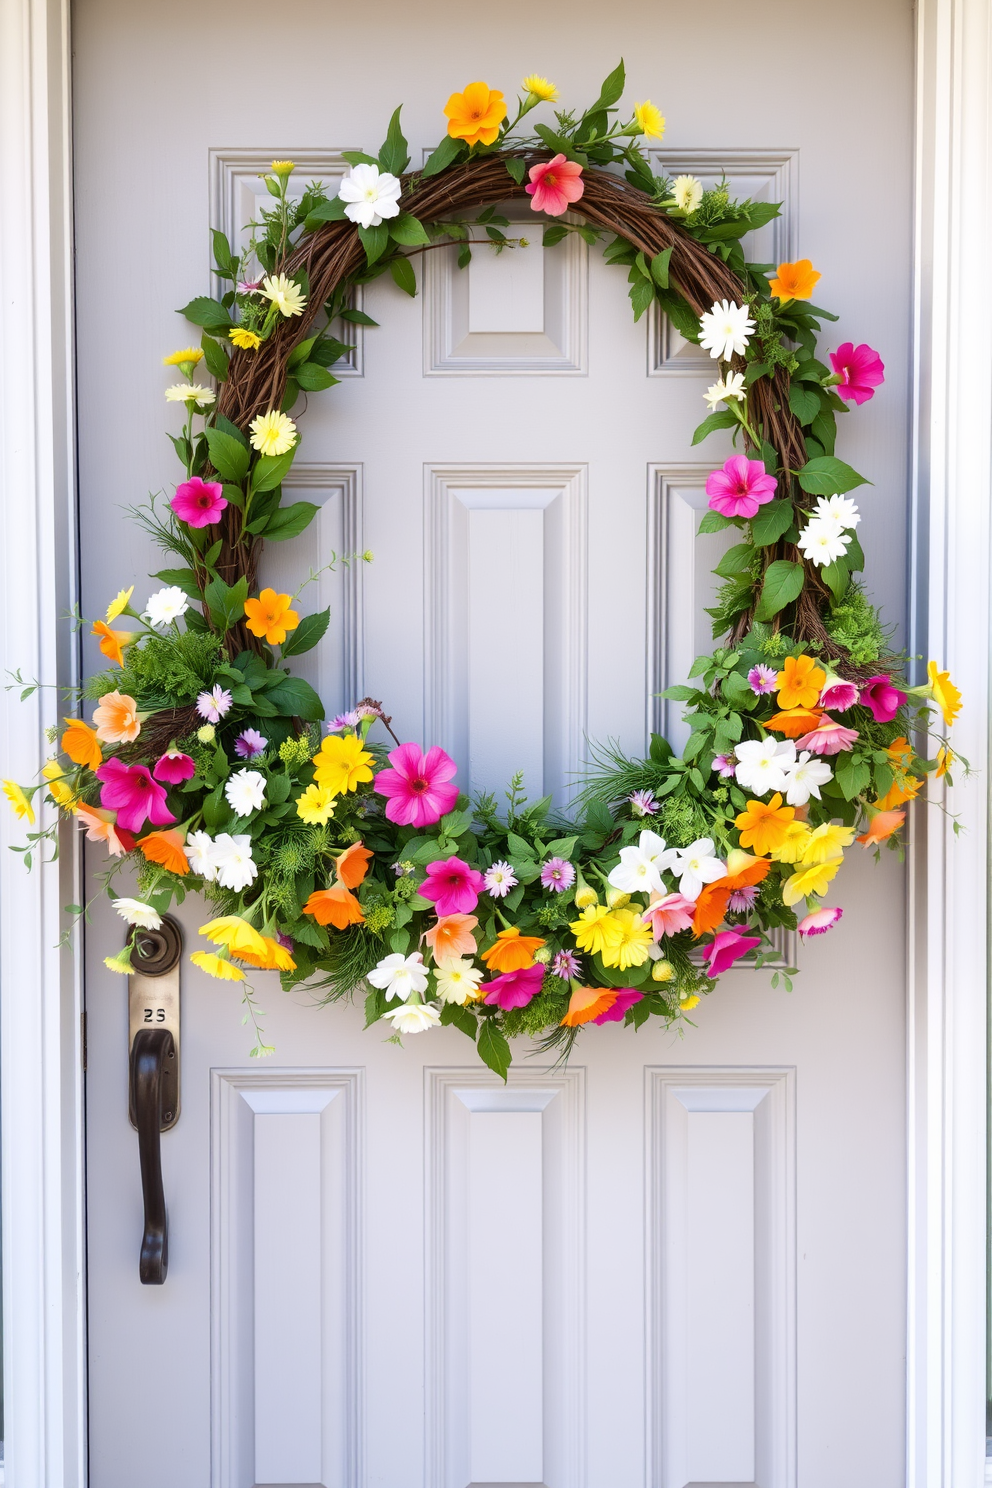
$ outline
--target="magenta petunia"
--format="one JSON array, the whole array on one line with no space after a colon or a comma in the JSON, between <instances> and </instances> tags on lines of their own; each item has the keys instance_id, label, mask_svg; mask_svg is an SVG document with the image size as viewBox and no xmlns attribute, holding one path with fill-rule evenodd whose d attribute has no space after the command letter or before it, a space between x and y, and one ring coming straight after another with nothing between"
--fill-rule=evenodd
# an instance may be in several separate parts
<instances>
[{"instance_id":1,"label":"magenta petunia","mask_svg":"<svg viewBox=\"0 0 992 1488\"><path fill-rule=\"evenodd\" d=\"M766 473L763 462L749 459L743 455L736 455L726 461L722 470L712 472L707 478L705 487L710 508L729 518L737 517L750 518L755 516L760 506L772 500L777 486L777 478Z\"/></svg>"},{"instance_id":2,"label":"magenta petunia","mask_svg":"<svg viewBox=\"0 0 992 1488\"><path fill-rule=\"evenodd\" d=\"M177 819L167 809L165 789L155 781L147 768L139 764L127 766L114 756L104 762L95 773L102 783L100 806L117 810L117 823L132 832L139 832L147 819L155 826L169 825Z\"/></svg>"},{"instance_id":3,"label":"magenta petunia","mask_svg":"<svg viewBox=\"0 0 992 1488\"><path fill-rule=\"evenodd\" d=\"M158 760L152 770L155 779L168 785L178 784L192 778L196 772L195 762L191 757L177 750L168 750Z\"/></svg>"},{"instance_id":4,"label":"magenta petunia","mask_svg":"<svg viewBox=\"0 0 992 1488\"><path fill-rule=\"evenodd\" d=\"M630 1007L644 998L644 993L633 989L623 989L617 992L616 999L610 1007L591 1020L597 1025L602 1025L608 1022L621 1021Z\"/></svg>"},{"instance_id":5,"label":"magenta petunia","mask_svg":"<svg viewBox=\"0 0 992 1488\"><path fill-rule=\"evenodd\" d=\"M388 798L384 815L395 824L419 827L432 825L454 808L458 795L458 787L450 783L457 772L457 764L438 746L433 746L425 756L416 743L406 742L387 755L393 768L381 771L375 776L374 787L377 793Z\"/></svg>"},{"instance_id":6,"label":"magenta petunia","mask_svg":"<svg viewBox=\"0 0 992 1488\"><path fill-rule=\"evenodd\" d=\"M841 344L836 351L829 354L834 373L841 377L841 382L835 388L837 394L846 401L854 400L859 406L874 396L875 389L884 382L884 366L877 352L865 343L855 346L851 341Z\"/></svg>"},{"instance_id":7,"label":"magenta petunia","mask_svg":"<svg viewBox=\"0 0 992 1488\"><path fill-rule=\"evenodd\" d=\"M531 209L555 216L563 215L570 205L580 199L584 192L584 182L580 179L583 167L577 162L567 160L564 154L558 153L551 160L533 165L529 170L530 184L525 186L525 192L532 197Z\"/></svg>"},{"instance_id":8,"label":"magenta petunia","mask_svg":"<svg viewBox=\"0 0 992 1488\"><path fill-rule=\"evenodd\" d=\"M170 504L176 515L191 527L201 528L218 523L229 502L224 498L222 485L217 482L205 482L199 477L193 477L178 486Z\"/></svg>"},{"instance_id":9,"label":"magenta petunia","mask_svg":"<svg viewBox=\"0 0 992 1488\"><path fill-rule=\"evenodd\" d=\"M820 695L819 706L834 712L844 712L858 702L858 688L854 683L828 674L827 682Z\"/></svg>"},{"instance_id":10,"label":"magenta petunia","mask_svg":"<svg viewBox=\"0 0 992 1488\"><path fill-rule=\"evenodd\" d=\"M418 890L420 894L434 903L439 917L454 914L468 914L475 908L484 885L483 874L456 856L443 860L435 861L427 866L427 878Z\"/></svg>"},{"instance_id":11,"label":"magenta petunia","mask_svg":"<svg viewBox=\"0 0 992 1488\"><path fill-rule=\"evenodd\" d=\"M707 976L713 979L731 968L736 961L761 944L760 937L748 936L737 930L728 930L717 934L707 950Z\"/></svg>"},{"instance_id":12,"label":"magenta petunia","mask_svg":"<svg viewBox=\"0 0 992 1488\"><path fill-rule=\"evenodd\" d=\"M858 701L871 712L876 722L890 722L896 715L899 709L907 700L907 694L893 685L888 674L881 674L868 679L861 687Z\"/></svg>"},{"instance_id":13,"label":"magenta petunia","mask_svg":"<svg viewBox=\"0 0 992 1488\"><path fill-rule=\"evenodd\" d=\"M480 990L486 992L485 1003L498 1006L504 1011L526 1006L541 990L545 969L540 963L528 967L505 973L481 985Z\"/></svg>"}]
</instances>

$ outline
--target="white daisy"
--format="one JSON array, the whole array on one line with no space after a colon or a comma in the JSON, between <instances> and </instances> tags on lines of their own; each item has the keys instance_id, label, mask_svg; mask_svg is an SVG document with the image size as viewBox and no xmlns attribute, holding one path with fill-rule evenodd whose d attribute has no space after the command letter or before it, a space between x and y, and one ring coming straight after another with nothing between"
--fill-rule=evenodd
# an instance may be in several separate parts
<instances>
[{"instance_id":1,"label":"white daisy","mask_svg":"<svg viewBox=\"0 0 992 1488\"><path fill-rule=\"evenodd\" d=\"M202 877L209 882L216 882L217 874L213 840L206 831L198 830L189 833L183 847L192 872Z\"/></svg>"},{"instance_id":2,"label":"white daisy","mask_svg":"<svg viewBox=\"0 0 992 1488\"><path fill-rule=\"evenodd\" d=\"M834 521L815 517L809 521L799 536L797 546L806 558L817 566L827 565L844 557L851 539L849 534L839 529Z\"/></svg>"},{"instance_id":3,"label":"white daisy","mask_svg":"<svg viewBox=\"0 0 992 1488\"><path fill-rule=\"evenodd\" d=\"M735 775L738 785L758 796L762 796L771 791L784 791L786 787L786 771L796 762L795 744L790 740L779 741L769 735L762 740L747 740L736 745L735 752L738 762L735 769Z\"/></svg>"},{"instance_id":4,"label":"white daisy","mask_svg":"<svg viewBox=\"0 0 992 1488\"><path fill-rule=\"evenodd\" d=\"M724 301L715 302L710 312L705 312L700 319L701 334L699 344L709 351L712 359L726 361L734 354L743 355L756 322L749 318L748 306L739 306L733 301Z\"/></svg>"},{"instance_id":5,"label":"white daisy","mask_svg":"<svg viewBox=\"0 0 992 1488\"><path fill-rule=\"evenodd\" d=\"M493 898L505 898L513 887L517 885L518 881L512 867L508 862L501 860L494 863L487 871L484 876L484 887Z\"/></svg>"},{"instance_id":6,"label":"white daisy","mask_svg":"<svg viewBox=\"0 0 992 1488\"><path fill-rule=\"evenodd\" d=\"M703 395L704 399L713 412L720 402L743 401L746 395L744 373L732 372L709 387Z\"/></svg>"},{"instance_id":7,"label":"white daisy","mask_svg":"<svg viewBox=\"0 0 992 1488\"><path fill-rule=\"evenodd\" d=\"M185 402L194 402L199 407L208 406L215 401L216 395L213 390L199 385L183 383L172 386L166 389L165 396L168 401Z\"/></svg>"},{"instance_id":8,"label":"white daisy","mask_svg":"<svg viewBox=\"0 0 992 1488\"><path fill-rule=\"evenodd\" d=\"M345 214L348 219L366 229L380 224L383 219L396 217L400 212L399 200L402 182L390 172L381 172L378 166L360 163L352 168L348 176L342 180L337 196L346 203Z\"/></svg>"},{"instance_id":9,"label":"white daisy","mask_svg":"<svg viewBox=\"0 0 992 1488\"><path fill-rule=\"evenodd\" d=\"M389 1010L383 1016L383 1020L389 1020L396 1032L414 1034L429 1030L440 1023L440 1016L435 1008L421 1003L405 1003Z\"/></svg>"},{"instance_id":10,"label":"white daisy","mask_svg":"<svg viewBox=\"0 0 992 1488\"><path fill-rule=\"evenodd\" d=\"M394 953L384 957L366 977L372 986L384 991L388 1000L397 999L404 1002L412 996L422 994L427 988L429 973L423 962L422 954L417 952L405 957L400 953Z\"/></svg>"},{"instance_id":11,"label":"white daisy","mask_svg":"<svg viewBox=\"0 0 992 1488\"><path fill-rule=\"evenodd\" d=\"M225 786L225 796L235 814L242 817L250 815L253 811L261 809L265 802L265 777L258 771L242 768L231 776Z\"/></svg>"},{"instance_id":12,"label":"white daisy","mask_svg":"<svg viewBox=\"0 0 992 1488\"><path fill-rule=\"evenodd\" d=\"M122 918L130 925L146 929L155 930L160 928L162 923L161 916L148 904L132 898L124 897L113 900L113 907Z\"/></svg>"},{"instance_id":13,"label":"white daisy","mask_svg":"<svg viewBox=\"0 0 992 1488\"><path fill-rule=\"evenodd\" d=\"M823 761L811 755L809 751L802 751L793 765L786 767L786 800L790 806L804 806L812 795L820 800L820 786L826 784L832 777L833 772L830 766Z\"/></svg>"},{"instance_id":14,"label":"white daisy","mask_svg":"<svg viewBox=\"0 0 992 1488\"><path fill-rule=\"evenodd\" d=\"M259 293L277 307L285 318L301 315L306 303L306 297L298 285L284 274L273 276L266 276Z\"/></svg>"},{"instance_id":15,"label":"white daisy","mask_svg":"<svg viewBox=\"0 0 992 1488\"><path fill-rule=\"evenodd\" d=\"M437 995L442 1002L464 1005L478 996L478 988L485 972L474 965L468 958L446 960L439 964L435 971Z\"/></svg>"},{"instance_id":16,"label":"white daisy","mask_svg":"<svg viewBox=\"0 0 992 1488\"><path fill-rule=\"evenodd\" d=\"M146 619L151 626L157 628L165 628L188 610L189 601L184 592L177 586L170 586L157 591L148 598L142 618Z\"/></svg>"},{"instance_id":17,"label":"white daisy","mask_svg":"<svg viewBox=\"0 0 992 1488\"><path fill-rule=\"evenodd\" d=\"M709 839L698 839L686 848L677 850L673 872L679 879L679 891L686 900L696 901L704 885L725 876L726 866L724 861L715 856L713 840Z\"/></svg>"},{"instance_id":18,"label":"white daisy","mask_svg":"<svg viewBox=\"0 0 992 1488\"><path fill-rule=\"evenodd\" d=\"M251 856L251 839L247 834L235 835L220 833L213 842L213 855L218 884L239 893L249 886L257 876L258 870Z\"/></svg>"},{"instance_id":19,"label":"white daisy","mask_svg":"<svg viewBox=\"0 0 992 1488\"><path fill-rule=\"evenodd\" d=\"M703 187L701 182L692 175L680 175L672 182L672 194L679 209L688 214L694 212L701 203L703 195Z\"/></svg>"}]
</instances>

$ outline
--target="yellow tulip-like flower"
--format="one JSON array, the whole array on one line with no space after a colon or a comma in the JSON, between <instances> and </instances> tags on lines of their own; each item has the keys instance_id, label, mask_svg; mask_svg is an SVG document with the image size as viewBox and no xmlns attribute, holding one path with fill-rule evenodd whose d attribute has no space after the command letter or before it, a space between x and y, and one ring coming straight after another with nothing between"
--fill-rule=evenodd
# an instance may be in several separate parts
<instances>
[{"instance_id":1,"label":"yellow tulip-like flower","mask_svg":"<svg viewBox=\"0 0 992 1488\"><path fill-rule=\"evenodd\" d=\"M52 799L59 807L68 812L75 813L79 799L78 795L66 781L64 777L65 773L56 759L52 758L48 760L42 771L42 775L48 782L48 792Z\"/></svg>"},{"instance_id":2,"label":"yellow tulip-like flower","mask_svg":"<svg viewBox=\"0 0 992 1488\"><path fill-rule=\"evenodd\" d=\"M447 135L453 138L463 140L470 146L480 143L490 145L497 139L500 124L507 114L507 107L502 92L490 89L484 82L473 82L466 87L463 93L452 93L443 111L449 120Z\"/></svg>"},{"instance_id":3,"label":"yellow tulip-like flower","mask_svg":"<svg viewBox=\"0 0 992 1488\"><path fill-rule=\"evenodd\" d=\"M215 944L225 946L233 954L237 956L244 950L256 956L264 956L266 949L265 941L262 936L248 921L237 915L229 915L220 917L201 927L199 933Z\"/></svg>"},{"instance_id":4,"label":"yellow tulip-like flower","mask_svg":"<svg viewBox=\"0 0 992 1488\"><path fill-rule=\"evenodd\" d=\"M105 957L103 964L110 970L118 974L126 975L131 974L134 969L131 963L131 946L127 945L123 951L115 955Z\"/></svg>"},{"instance_id":5,"label":"yellow tulip-like flower","mask_svg":"<svg viewBox=\"0 0 992 1488\"><path fill-rule=\"evenodd\" d=\"M334 792L326 785L311 784L296 802L298 816L308 825L325 825L333 813L335 803L337 798Z\"/></svg>"},{"instance_id":6,"label":"yellow tulip-like flower","mask_svg":"<svg viewBox=\"0 0 992 1488\"><path fill-rule=\"evenodd\" d=\"M776 861L791 864L798 864L802 861L812 835L809 827L804 822L794 821L787 827L784 837L779 846L771 851L770 857Z\"/></svg>"},{"instance_id":7,"label":"yellow tulip-like flower","mask_svg":"<svg viewBox=\"0 0 992 1488\"><path fill-rule=\"evenodd\" d=\"M285 274L264 277L259 293L266 298L287 318L301 315L306 305L306 297L300 287Z\"/></svg>"},{"instance_id":8,"label":"yellow tulip-like flower","mask_svg":"<svg viewBox=\"0 0 992 1488\"><path fill-rule=\"evenodd\" d=\"M271 410L263 415L258 415L250 424L250 443L259 453L269 456L280 455L289 451L294 446L296 439L296 424L285 414L276 410Z\"/></svg>"},{"instance_id":9,"label":"yellow tulip-like flower","mask_svg":"<svg viewBox=\"0 0 992 1488\"><path fill-rule=\"evenodd\" d=\"M615 929L615 938L601 953L604 966L625 970L632 966L641 966L648 957L648 947L653 944L653 934L650 925L644 923L639 913L629 909L618 909L613 912L612 918Z\"/></svg>"},{"instance_id":10,"label":"yellow tulip-like flower","mask_svg":"<svg viewBox=\"0 0 992 1488\"><path fill-rule=\"evenodd\" d=\"M197 951L190 954L190 961L211 976L221 980L237 981L245 979L245 974L243 970L234 966L228 959L220 955L208 952Z\"/></svg>"},{"instance_id":11,"label":"yellow tulip-like flower","mask_svg":"<svg viewBox=\"0 0 992 1488\"><path fill-rule=\"evenodd\" d=\"M229 339L238 349L257 350L261 343L261 337L256 333L244 327L234 327L229 333Z\"/></svg>"},{"instance_id":12,"label":"yellow tulip-like flower","mask_svg":"<svg viewBox=\"0 0 992 1488\"><path fill-rule=\"evenodd\" d=\"M659 139L663 137L666 122L664 117L656 105L649 101L634 105L634 118L640 129L641 134L647 137Z\"/></svg>"},{"instance_id":13,"label":"yellow tulip-like flower","mask_svg":"<svg viewBox=\"0 0 992 1488\"><path fill-rule=\"evenodd\" d=\"M935 778L940 779L946 775L955 762L955 757L952 751L948 748L943 746L938 750L936 758L937 767Z\"/></svg>"},{"instance_id":14,"label":"yellow tulip-like flower","mask_svg":"<svg viewBox=\"0 0 992 1488\"><path fill-rule=\"evenodd\" d=\"M949 672L939 672L936 661L930 660L927 669L931 690L931 695L940 708L946 725L951 727L962 707L962 694L950 680Z\"/></svg>"},{"instance_id":15,"label":"yellow tulip-like flower","mask_svg":"<svg viewBox=\"0 0 992 1488\"><path fill-rule=\"evenodd\" d=\"M584 879L582 873L578 870L573 898L576 908L583 910L598 903L598 894Z\"/></svg>"},{"instance_id":16,"label":"yellow tulip-like flower","mask_svg":"<svg viewBox=\"0 0 992 1488\"><path fill-rule=\"evenodd\" d=\"M619 932L612 914L606 905L593 904L584 909L578 920L571 922L569 926L574 936L579 949L592 954L603 953L607 946L612 945L618 938Z\"/></svg>"},{"instance_id":17,"label":"yellow tulip-like flower","mask_svg":"<svg viewBox=\"0 0 992 1488\"><path fill-rule=\"evenodd\" d=\"M10 803L15 814L18 819L26 819L30 826L36 822L35 813L30 801L20 786L14 781L10 779L3 779L2 784L3 793Z\"/></svg>"},{"instance_id":18,"label":"yellow tulip-like flower","mask_svg":"<svg viewBox=\"0 0 992 1488\"><path fill-rule=\"evenodd\" d=\"M804 867L825 863L833 859L853 842L856 829L852 826L845 826L833 823L826 823L812 830L801 861Z\"/></svg>"},{"instance_id":19,"label":"yellow tulip-like flower","mask_svg":"<svg viewBox=\"0 0 992 1488\"><path fill-rule=\"evenodd\" d=\"M792 906L801 899L816 895L822 895L842 864L843 859L841 855L814 866L804 868L792 875L783 885L782 894L784 904Z\"/></svg>"},{"instance_id":20,"label":"yellow tulip-like flower","mask_svg":"<svg viewBox=\"0 0 992 1488\"><path fill-rule=\"evenodd\" d=\"M325 785L336 795L355 791L358 785L373 780L374 756L365 750L361 739L355 734L343 735L330 735L324 738L320 750L313 758L315 780L318 785Z\"/></svg>"},{"instance_id":21,"label":"yellow tulip-like flower","mask_svg":"<svg viewBox=\"0 0 992 1488\"><path fill-rule=\"evenodd\" d=\"M174 365L181 366L188 364L195 366L203 359L204 353L200 348L188 347L177 351L163 358L163 365L170 366Z\"/></svg>"},{"instance_id":22,"label":"yellow tulip-like flower","mask_svg":"<svg viewBox=\"0 0 992 1488\"><path fill-rule=\"evenodd\" d=\"M521 85L524 91L542 101L556 101L558 97L557 87L546 78L540 75L532 74L523 78Z\"/></svg>"},{"instance_id":23,"label":"yellow tulip-like flower","mask_svg":"<svg viewBox=\"0 0 992 1488\"><path fill-rule=\"evenodd\" d=\"M134 584L127 589L120 590L115 598L107 608L105 621L109 624L121 614L128 606L134 591Z\"/></svg>"}]
</instances>

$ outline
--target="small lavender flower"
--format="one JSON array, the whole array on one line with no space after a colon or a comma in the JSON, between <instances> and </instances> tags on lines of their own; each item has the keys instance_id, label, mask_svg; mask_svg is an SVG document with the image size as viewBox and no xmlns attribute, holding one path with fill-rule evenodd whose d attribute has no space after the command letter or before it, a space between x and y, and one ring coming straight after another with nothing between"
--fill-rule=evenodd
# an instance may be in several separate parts
<instances>
[{"instance_id":1,"label":"small lavender flower","mask_svg":"<svg viewBox=\"0 0 992 1488\"><path fill-rule=\"evenodd\" d=\"M634 816L640 818L655 814L658 809L652 790L635 790L627 799L631 807Z\"/></svg>"},{"instance_id":2,"label":"small lavender flower","mask_svg":"<svg viewBox=\"0 0 992 1488\"><path fill-rule=\"evenodd\" d=\"M747 680L753 692L760 696L775 692L777 688L777 673L774 669L762 664L758 664L747 673Z\"/></svg>"},{"instance_id":3,"label":"small lavender flower","mask_svg":"<svg viewBox=\"0 0 992 1488\"><path fill-rule=\"evenodd\" d=\"M398 878L407 876L413 873L416 865L410 860L395 861L391 866L393 871Z\"/></svg>"},{"instance_id":4,"label":"small lavender flower","mask_svg":"<svg viewBox=\"0 0 992 1488\"><path fill-rule=\"evenodd\" d=\"M713 770L717 772L722 779L731 778L734 776L736 765L733 754L722 754L716 756L713 761Z\"/></svg>"},{"instance_id":5,"label":"small lavender flower","mask_svg":"<svg viewBox=\"0 0 992 1488\"><path fill-rule=\"evenodd\" d=\"M560 893L570 888L575 881L576 874L574 866L569 862L559 857L552 857L542 867L540 877L542 885L553 892Z\"/></svg>"},{"instance_id":6,"label":"small lavender flower","mask_svg":"<svg viewBox=\"0 0 992 1488\"><path fill-rule=\"evenodd\" d=\"M251 758L264 752L268 741L259 731L248 727L237 737L234 744L235 752L242 758Z\"/></svg>"},{"instance_id":7,"label":"small lavender flower","mask_svg":"<svg viewBox=\"0 0 992 1488\"><path fill-rule=\"evenodd\" d=\"M338 732L345 728L355 728L359 721L359 710L351 710L334 717L327 725L328 734Z\"/></svg>"},{"instance_id":8,"label":"small lavender flower","mask_svg":"<svg viewBox=\"0 0 992 1488\"><path fill-rule=\"evenodd\" d=\"M205 691L198 695L196 703L196 709L200 716L212 724L218 723L227 713L231 708L233 700L231 692L222 688L220 684L216 684L209 692Z\"/></svg>"},{"instance_id":9,"label":"small lavender flower","mask_svg":"<svg viewBox=\"0 0 992 1488\"><path fill-rule=\"evenodd\" d=\"M746 913L752 909L757 898L758 890L756 886L744 886L732 892L728 902L728 908L734 913Z\"/></svg>"},{"instance_id":10,"label":"small lavender flower","mask_svg":"<svg viewBox=\"0 0 992 1488\"><path fill-rule=\"evenodd\" d=\"M244 280L238 282L237 289L238 293L247 294L255 293L261 288L262 280L252 281Z\"/></svg>"},{"instance_id":11,"label":"small lavender flower","mask_svg":"<svg viewBox=\"0 0 992 1488\"><path fill-rule=\"evenodd\" d=\"M571 951L564 950L557 953L552 962L551 971L553 975L565 981L578 976L580 972L580 965L578 959Z\"/></svg>"},{"instance_id":12,"label":"small lavender flower","mask_svg":"<svg viewBox=\"0 0 992 1488\"><path fill-rule=\"evenodd\" d=\"M494 863L484 875L484 885L486 889L493 898L505 898L513 887L517 885L518 881L512 867L508 862L501 860Z\"/></svg>"}]
</instances>

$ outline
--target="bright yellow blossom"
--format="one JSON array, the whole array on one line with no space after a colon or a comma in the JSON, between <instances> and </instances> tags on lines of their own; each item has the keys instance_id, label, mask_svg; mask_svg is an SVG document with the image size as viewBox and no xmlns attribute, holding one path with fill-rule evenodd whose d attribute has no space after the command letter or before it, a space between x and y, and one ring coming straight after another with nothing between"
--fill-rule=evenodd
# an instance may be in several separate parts
<instances>
[{"instance_id":1,"label":"bright yellow blossom","mask_svg":"<svg viewBox=\"0 0 992 1488\"><path fill-rule=\"evenodd\" d=\"M788 827L780 845L769 854L774 860L789 864L796 864L802 861L812 834L805 822L793 821Z\"/></svg>"},{"instance_id":2,"label":"bright yellow blossom","mask_svg":"<svg viewBox=\"0 0 992 1488\"><path fill-rule=\"evenodd\" d=\"M190 955L190 961L215 978L223 980L239 981L245 979L244 971L236 967L227 959L217 954L197 950Z\"/></svg>"},{"instance_id":3,"label":"bright yellow blossom","mask_svg":"<svg viewBox=\"0 0 992 1488\"><path fill-rule=\"evenodd\" d=\"M653 933L650 925L644 923L639 913L629 909L616 909L611 916L615 929L615 939L601 952L604 965L624 970L632 966L641 966L648 957L648 947L653 944Z\"/></svg>"},{"instance_id":4,"label":"bright yellow blossom","mask_svg":"<svg viewBox=\"0 0 992 1488\"><path fill-rule=\"evenodd\" d=\"M783 903L791 907L801 899L814 895L822 895L842 864L843 859L842 855L820 864L803 868L791 876L785 883L782 890Z\"/></svg>"},{"instance_id":5,"label":"bright yellow blossom","mask_svg":"<svg viewBox=\"0 0 992 1488\"><path fill-rule=\"evenodd\" d=\"M532 74L523 78L521 85L524 91L543 101L556 101L558 97L557 87L546 78L540 75Z\"/></svg>"},{"instance_id":6,"label":"bright yellow blossom","mask_svg":"<svg viewBox=\"0 0 992 1488\"><path fill-rule=\"evenodd\" d=\"M48 789L51 797L60 808L72 813L76 812L78 800L78 795L66 781L64 777L65 773L56 759L52 758L48 760L42 771L42 775L48 782Z\"/></svg>"},{"instance_id":7,"label":"bright yellow blossom","mask_svg":"<svg viewBox=\"0 0 992 1488\"><path fill-rule=\"evenodd\" d=\"M237 348L249 350L255 350L261 345L261 337L256 333L244 327L233 327L229 333L229 339Z\"/></svg>"},{"instance_id":8,"label":"bright yellow blossom","mask_svg":"<svg viewBox=\"0 0 992 1488\"><path fill-rule=\"evenodd\" d=\"M940 708L946 725L951 727L962 706L962 694L950 680L949 672L939 672L936 661L930 660L928 664L927 671L930 683L931 695Z\"/></svg>"},{"instance_id":9,"label":"bright yellow blossom","mask_svg":"<svg viewBox=\"0 0 992 1488\"><path fill-rule=\"evenodd\" d=\"M374 756L365 750L358 734L329 735L323 739L321 748L313 758L315 780L318 785L326 786L336 795L355 791L359 784L373 780Z\"/></svg>"},{"instance_id":10,"label":"bright yellow blossom","mask_svg":"<svg viewBox=\"0 0 992 1488\"><path fill-rule=\"evenodd\" d=\"M618 928L610 911L605 905L594 904L584 909L578 920L571 922L569 927L573 933L579 949L590 954L601 953L618 938Z\"/></svg>"},{"instance_id":11,"label":"bright yellow blossom","mask_svg":"<svg viewBox=\"0 0 992 1488\"><path fill-rule=\"evenodd\" d=\"M325 825L332 814L337 797L329 787L325 785L311 784L296 802L297 814L307 825Z\"/></svg>"},{"instance_id":12,"label":"bright yellow blossom","mask_svg":"<svg viewBox=\"0 0 992 1488\"><path fill-rule=\"evenodd\" d=\"M215 944L223 945L232 953L237 956L243 949L257 956L265 953L266 948L264 938L249 922L237 915L228 915L217 918L200 928L199 934L205 936Z\"/></svg>"},{"instance_id":13,"label":"bright yellow blossom","mask_svg":"<svg viewBox=\"0 0 992 1488\"><path fill-rule=\"evenodd\" d=\"M109 624L121 614L128 606L134 591L134 584L127 589L120 590L115 598L107 608L105 621Z\"/></svg>"},{"instance_id":14,"label":"bright yellow blossom","mask_svg":"<svg viewBox=\"0 0 992 1488\"><path fill-rule=\"evenodd\" d=\"M30 826L36 822L35 813L30 801L20 786L11 779L3 779L2 784L3 793L11 804L17 819L26 819Z\"/></svg>"},{"instance_id":15,"label":"bright yellow blossom","mask_svg":"<svg viewBox=\"0 0 992 1488\"><path fill-rule=\"evenodd\" d=\"M167 366L176 365L181 366L185 363L196 365L203 359L204 353L201 348L187 347L164 357L163 364Z\"/></svg>"},{"instance_id":16,"label":"bright yellow blossom","mask_svg":"<svg viewBox=\"0 0 992 1488\"><path fill-rule=\"evenodd\" d=\"M834 823L826 823L816 828L811 834L802 858L802 864L806 867L824 863L834 858L853 842L856 829L852 826L845 826Z\"/></svg>"},{"instance_id":17,"label":"bright yellow blossom","mask_svg":"<svg viewBox=\"0 0 992 1488\"><path fill-rule=\"evenodd\" d=\"M271 171L278 176L288 176L295 168L295 162L288 160L273 160L271 163Z\"/></svg>"},{"instance_id":18,"label":"bright yellow blossom","mask_svg":"<svg viewBox=\"0 0 992 1488\"><path fill-rule=\"evenodd\" d=\"M666 121L657 106L648 101L634 105L634 119L639 126L641 134L650 138L661 139L664 133Z\"/></svg>"}]
</instances>

